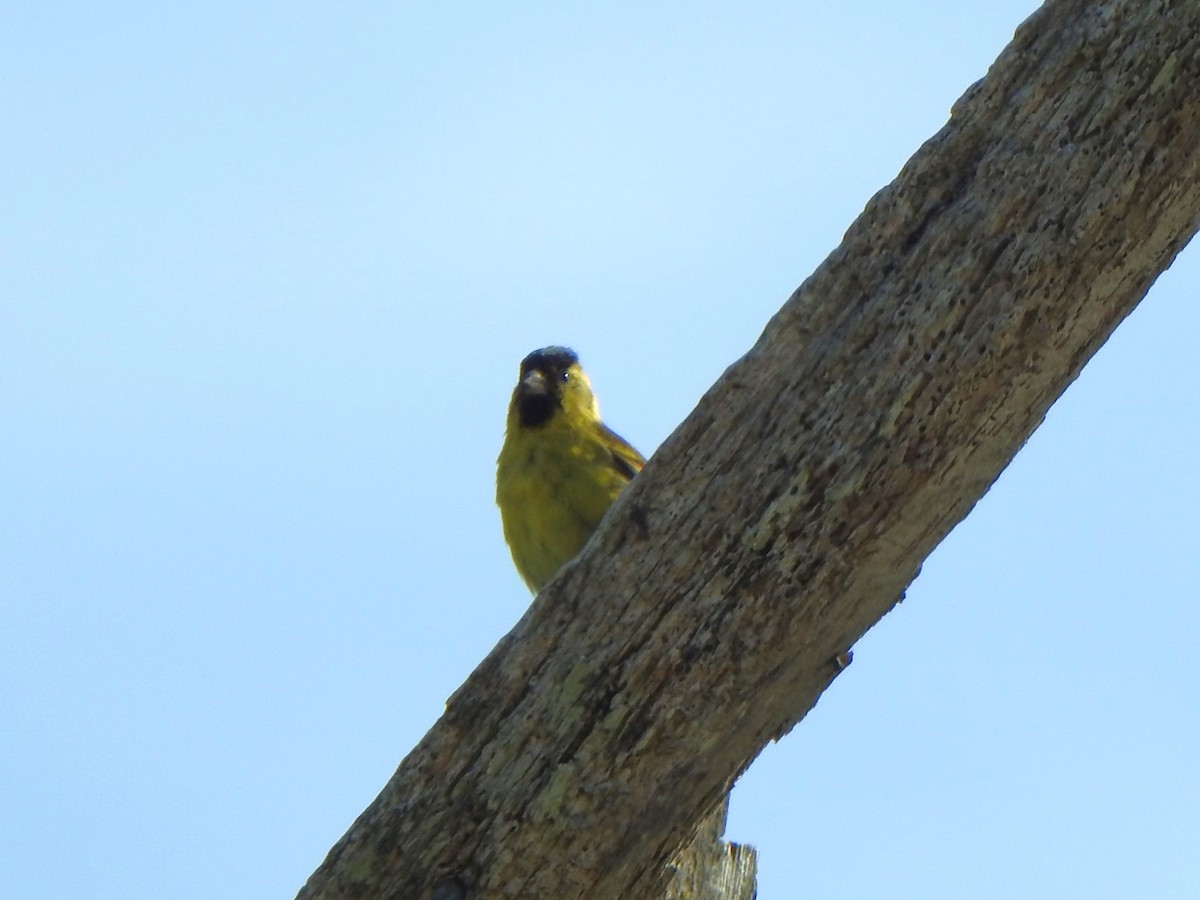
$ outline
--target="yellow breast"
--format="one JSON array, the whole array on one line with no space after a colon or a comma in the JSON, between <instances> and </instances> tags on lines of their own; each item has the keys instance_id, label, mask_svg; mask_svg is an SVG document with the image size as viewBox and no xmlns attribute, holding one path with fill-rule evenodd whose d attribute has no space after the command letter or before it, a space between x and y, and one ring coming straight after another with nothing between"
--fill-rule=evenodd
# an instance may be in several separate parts
<instances>
[{"instance_id":1,"label":"yellow breast","mask_svg":"<svg viewBox=\"0 0 1200 900\"><path fill-rule=\"evenodd\" d=\"M539 430L509 429L498 461L497 494L505 538L510 547L517 570L535 593L558 569L580 551L628 480L614 465L612 455L596 435L583 434L555 420Z\"/></svg>"}]
</instances>

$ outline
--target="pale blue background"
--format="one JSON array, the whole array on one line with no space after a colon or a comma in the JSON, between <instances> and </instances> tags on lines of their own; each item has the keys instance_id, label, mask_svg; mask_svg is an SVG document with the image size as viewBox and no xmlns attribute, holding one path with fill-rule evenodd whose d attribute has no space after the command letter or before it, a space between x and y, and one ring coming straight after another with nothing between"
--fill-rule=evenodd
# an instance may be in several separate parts
<instances>
[{"instance_id":1,"label":"pale blue background","mask_svg":"<svg viewBox=\"0 0 1200 900\"><path fill-rule=\"evenodd\" d=\"M592 375L610 424L649 453L760 329L1002 48L1033 2L461 4L296 1L283 3L4 3L0 11L0 723L0 897L17 898L272 898L292 895L529 600L508 559L491 494L505 407L519 357L548 342L574 345ZM730 834L761 848L761 898L1200 897L1200 690L1196 466L1200 257L1188 250L1078 380L990 494L929 561L905 603L856 647L856 661L806 721L756 763L734 792Z\"/></svg>"}]
</instances>

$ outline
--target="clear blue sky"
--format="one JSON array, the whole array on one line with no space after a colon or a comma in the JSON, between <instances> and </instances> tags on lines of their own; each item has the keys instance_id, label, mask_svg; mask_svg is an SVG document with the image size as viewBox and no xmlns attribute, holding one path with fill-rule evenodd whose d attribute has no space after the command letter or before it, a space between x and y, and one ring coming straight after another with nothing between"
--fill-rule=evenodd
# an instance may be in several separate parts
<instances>
[{"instance_id":1,"label":"clear blue sky","mask_svg":"<svg viewBox=\"0 0 1200 900\"><path fill-rule=\"evenodd\" d=\"M590 372L610 425L650 453L801 282L1003 47L1033 2L544 4L292 3L6 3L0 11L0 592L0 864L0 897L134 900L290 897L438 715L444 701L530 602L502 543L492 481L507 399L520 356L548 342L575 346ZM1200 256L1187 250L1071 388L990 493L932 557L904 603L857 646L856 659L808 719L756 762L734 791L730 834L761 849L760 898L1200 897L1200 590L1197 368Z\"/></svg>"}]
</instances>

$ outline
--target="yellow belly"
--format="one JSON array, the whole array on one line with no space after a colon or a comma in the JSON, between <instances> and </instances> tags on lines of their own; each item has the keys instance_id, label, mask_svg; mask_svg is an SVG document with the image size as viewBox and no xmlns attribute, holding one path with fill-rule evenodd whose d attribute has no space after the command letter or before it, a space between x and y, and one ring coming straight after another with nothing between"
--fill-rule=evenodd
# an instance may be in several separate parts
<instances>
[{"instance_id":1,"label":"yellow belly","mask_svg":"<svg viewBox=\"0 0 1200 900\"><path fill-rule=\"evenodd\" d=\"M629 480L614 467L610 452L598 441L564 432L540 432L508 434L498 462L497 493L504 533L517 569L532 591L536 591L584 546L607 510Z\"/></svg>"}]
</instances>

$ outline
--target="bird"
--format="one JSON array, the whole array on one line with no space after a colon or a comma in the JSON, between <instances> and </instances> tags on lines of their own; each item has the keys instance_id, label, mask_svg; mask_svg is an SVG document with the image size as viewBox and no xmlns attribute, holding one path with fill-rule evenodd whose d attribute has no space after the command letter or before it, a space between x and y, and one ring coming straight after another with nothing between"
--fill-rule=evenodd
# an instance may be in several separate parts
<instances>
[{"instance_id":1,"label":"bird","mask_svg":"<svg viewBox=\"0 0 1200 900\"><path fill-rule=\"evenodd\" d=\"M563 346L548 346L528 354L522 361L508 410L505 436L497 462L496 502L500 510L504 536L519 574L532 592L536 594L552 576L581 550L615 499L642 469L646 461L638 451L601 421L596 397L574 351Z\"/></svg>"}]
</instances>

